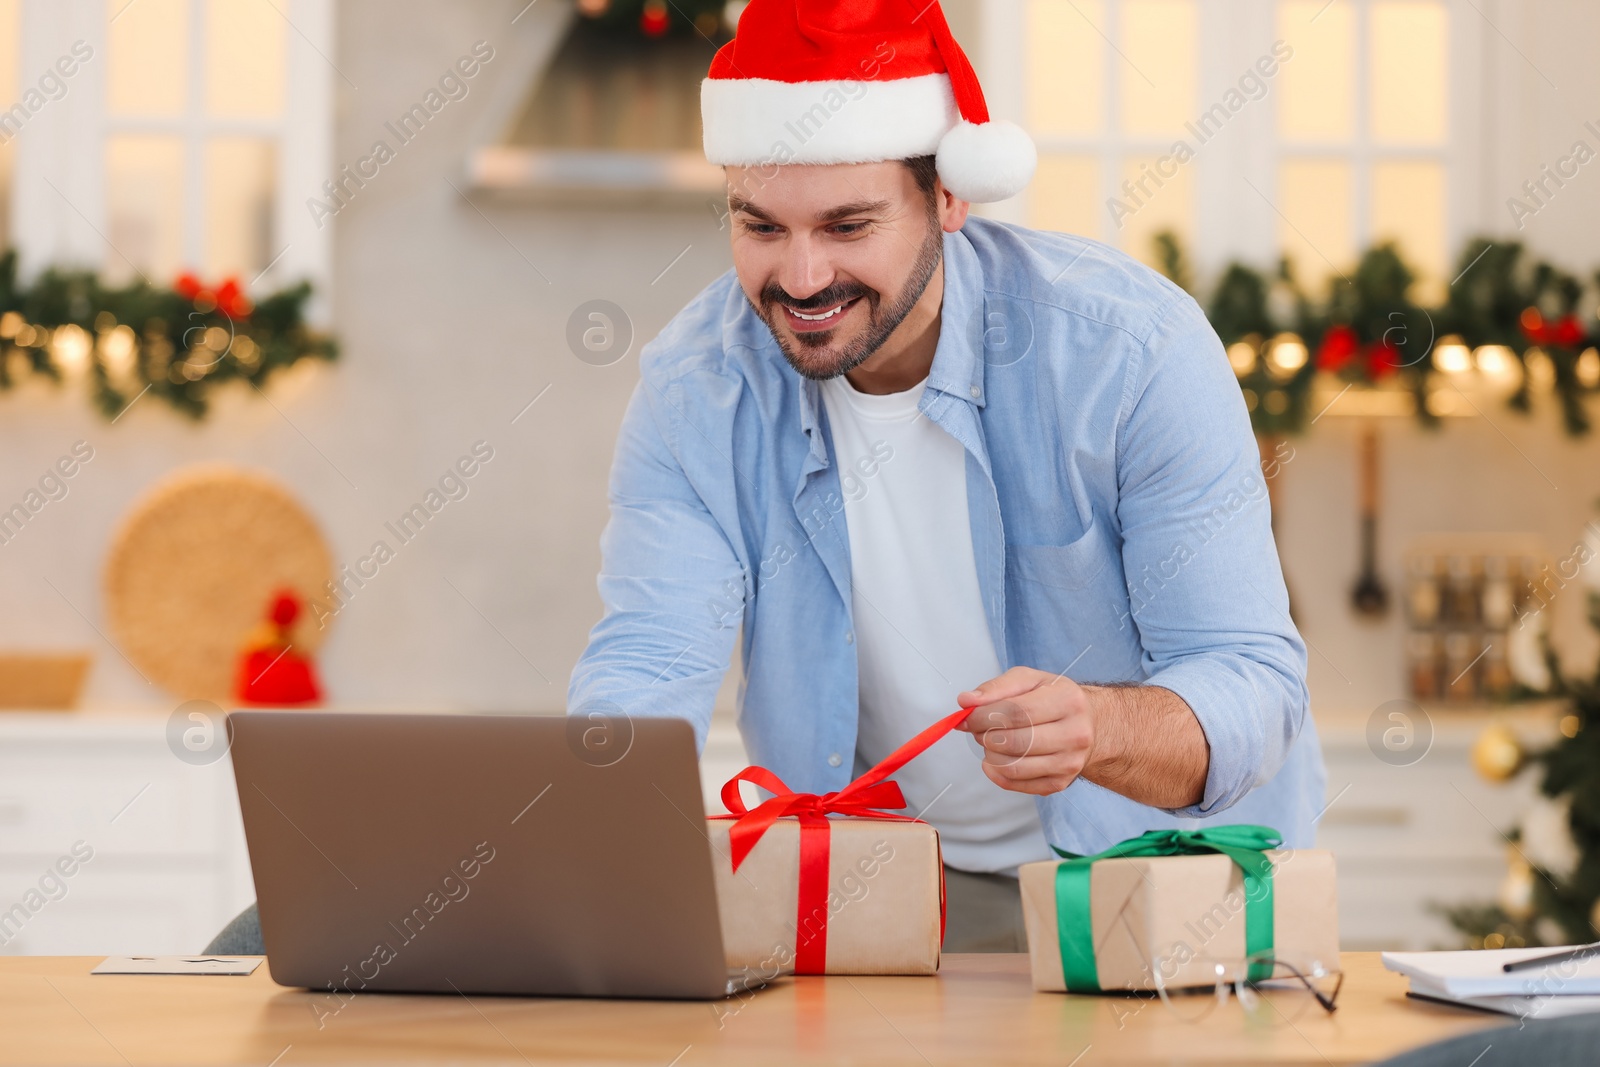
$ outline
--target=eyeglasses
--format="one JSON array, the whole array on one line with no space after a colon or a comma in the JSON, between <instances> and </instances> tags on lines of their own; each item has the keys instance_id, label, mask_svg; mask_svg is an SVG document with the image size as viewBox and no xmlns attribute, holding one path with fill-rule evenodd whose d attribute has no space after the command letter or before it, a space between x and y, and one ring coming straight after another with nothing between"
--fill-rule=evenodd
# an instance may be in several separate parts
<instances>
[{"instance_id":1,"label":"eyeglasses","mask_svg":"<svg viewBox=\"0 0 1600 1067\"><path fill-rule=\"evenodd\" d=\"M1292 1022L1307 1011L1335 1012L1344 974L1315 960L1291 962L1264 953L1242 958L1223 959L1207 957L1188 958L1179 965L1172 959L1158 959L1152 964L1151 973L1156 990L1165 1007L1185 1021L1198 1021L1234 999L1250 1018L1269 1024Z\"/></svg>"}]
</instances>

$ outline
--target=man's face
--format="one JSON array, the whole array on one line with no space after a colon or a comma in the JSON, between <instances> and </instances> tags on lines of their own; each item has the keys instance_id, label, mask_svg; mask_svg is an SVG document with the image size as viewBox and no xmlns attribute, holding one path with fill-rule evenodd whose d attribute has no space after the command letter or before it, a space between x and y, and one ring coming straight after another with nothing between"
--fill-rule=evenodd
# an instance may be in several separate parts
<instances>
[{"instance_id":1,"label":"man's face","mask_svg":"<svg viewBox=\"0 0 1600 1067\"><path fill-rule=\"evenodd\" d=\"M958 228L965 217L965 204L937 191L933 200L918 187L910 169L898 162L851 165L727 168L734 266L744 293L769 327L788 361L802 376L821 380L847 373L871 357L918 306L941 262L943 230Z\"/></svg>"}]
</instances>

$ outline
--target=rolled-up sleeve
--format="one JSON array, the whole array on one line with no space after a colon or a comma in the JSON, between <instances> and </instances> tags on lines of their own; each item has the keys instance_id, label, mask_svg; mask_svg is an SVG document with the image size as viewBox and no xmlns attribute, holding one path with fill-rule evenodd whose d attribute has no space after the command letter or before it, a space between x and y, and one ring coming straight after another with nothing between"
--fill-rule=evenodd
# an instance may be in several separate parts
<instances>
[{"instance_id":1,"label":"rolled-up sleeve","mask_svg":"<svg viewBox=\"0 0 1600 1067\"><path fill-rule=\"evenodd\" d=\"M604 610L570 678L568 713L619 708L629 716L677 716L693 723L698 745L704 745L716 695L729 663L745 604L745 572L723 528L685 470L677 449L704 443L686 424L676 382L659 383L646 379L636 389L621 425L609 485L610 518L601 538L602 565L597 583Z\"/></svg>"},{"instance_id":2,"label":"rolled-up sleeve","mask_svg":"<svg viewBox=\"0 0 1600 1067\"><path fill-rule=\"evenodd\" d=\"M1309 711L1305 646L1289 615L1287 594L1272 531L1266 481L1242 396L1218 338L1192 300L1182 296L1167 309L1128 371L1118 435L1119 522L1132 617L1140 635L1147 684L1167 688L1185 700L1202 726L1211 754L1202 802L1174 814L1207 817L1225 809L1277 774Z\"/></svg>"}]
</instances>

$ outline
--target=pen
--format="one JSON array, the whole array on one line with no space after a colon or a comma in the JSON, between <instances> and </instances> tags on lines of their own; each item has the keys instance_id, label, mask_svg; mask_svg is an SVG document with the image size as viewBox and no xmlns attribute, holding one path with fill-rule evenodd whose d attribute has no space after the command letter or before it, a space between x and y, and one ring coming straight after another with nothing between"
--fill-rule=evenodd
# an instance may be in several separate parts
<instances>
[{"instance_id":1,"label":"pen","mask_svg":"<svg viewBox=\"0 0 1600 1067\"><path fill-rule=\"evenodd\" d=\"M1600 953L1600 942L1590 944L1539 956L1527 958L1503 965L1503 971L1508 973L1522 970L1543 967L1557 963L1589 957Z\"/></svg>"}]
</instances>

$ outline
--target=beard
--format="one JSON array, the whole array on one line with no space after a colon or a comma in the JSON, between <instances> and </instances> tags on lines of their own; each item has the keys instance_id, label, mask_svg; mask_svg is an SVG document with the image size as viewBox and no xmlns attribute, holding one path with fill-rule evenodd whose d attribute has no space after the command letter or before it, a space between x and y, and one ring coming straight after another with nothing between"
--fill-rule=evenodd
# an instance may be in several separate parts
<instances>
[{"instance_id":1,"label":"beard","mask_svg":"<svg viewBox=\"0 0 1600 1067\"><path fill-rule=\"evenodd\" d=\"M928 231L907 280L897 295L885 303L884 294L856 282L838 282L803 300L791 296L774 282L760 292L760 304L753 309L764 320L788 363L802 376L817 381L835 378L858 367L879 350L920 300L941 261L943 234L936 215L930 209ZM821 312L856 299L863 299L869 320L854 337L839 341L838 328L789 335L776 324L783 313L779 304L803 313Z\"/></svg>"}]
</instances>

